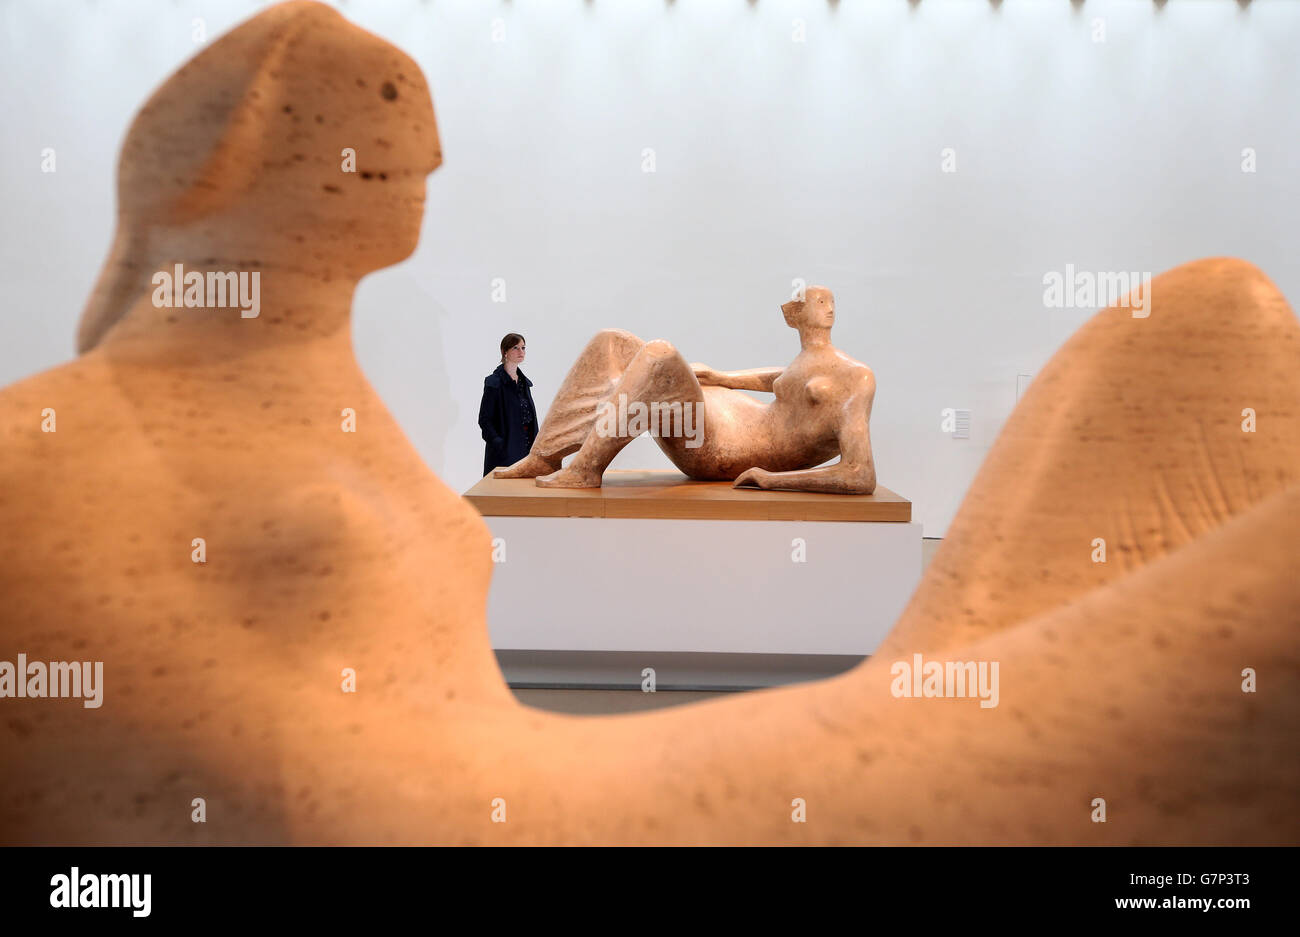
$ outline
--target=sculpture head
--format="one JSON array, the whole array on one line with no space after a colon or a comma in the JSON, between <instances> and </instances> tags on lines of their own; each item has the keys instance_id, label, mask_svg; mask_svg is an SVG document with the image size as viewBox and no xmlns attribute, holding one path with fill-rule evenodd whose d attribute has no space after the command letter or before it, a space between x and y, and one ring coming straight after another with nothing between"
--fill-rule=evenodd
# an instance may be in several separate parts
<instances>
[{"instance_id":1,"label":"sculpture head","mask_svg":"<svg viewBox=\"0 0 1300 937\"><path fill-rule=\"evenodd\" d=\"M352 280L408 257L417 244L423 212L425 177L442 163L430 91L416 62L392 45L350 23L332 8L315 2L290 2L271 7L218 39L173 74L149 99L130 126L119 162L117 231L111 254L82 318L78 339L79 351L91 349L149 286L153 271L177 261L282 269Z\"/></svg>"},{"instance_id":2,"label":"sculpture head","mask_svg":"<svg viewBox=\"0 0 1300 937\"><path fill-rule=\"evenodd\" d=\"M823 286L811 286L804 290L804 299L788 301L781 307L786 321L789 326L801 331L806 328L823 329L829 330L834 323L834 298L830 290Z\"/></svg>"}]
</instances>

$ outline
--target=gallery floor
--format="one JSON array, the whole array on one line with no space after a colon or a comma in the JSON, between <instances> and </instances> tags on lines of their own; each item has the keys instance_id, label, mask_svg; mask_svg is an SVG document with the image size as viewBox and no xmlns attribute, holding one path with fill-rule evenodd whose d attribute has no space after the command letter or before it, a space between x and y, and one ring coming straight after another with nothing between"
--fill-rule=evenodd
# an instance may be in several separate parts
<instances>
[{"instance_id":1,"label":"gallery floor","mask_svg":"<svg viewBox=\"0 0 1300 937\"><path fill-rule=\"evenodd\" d=\"M561 713L599 715L646 711L666 708L728 695L727 691L665 691L646 693L636 690L574 689L548 689L528 688L514 690L515 695L521 702L538 709ZM922 542L922 568L927 566L941 542L940 538L925 538Z\"/></svg>"}]
</instances>

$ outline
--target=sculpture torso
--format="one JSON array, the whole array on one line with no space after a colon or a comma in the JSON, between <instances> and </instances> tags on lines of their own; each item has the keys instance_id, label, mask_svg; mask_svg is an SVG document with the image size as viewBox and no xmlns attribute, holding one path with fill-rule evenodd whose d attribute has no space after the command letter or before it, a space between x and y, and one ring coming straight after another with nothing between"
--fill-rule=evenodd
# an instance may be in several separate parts
<instances>
[{"instance_id":1,"label":"sculpture torso","mask_svg":"<svg viewBox=\"0 0 1300 937\"><path fill-rule=\"evenodd\" d=\"M313 751L336 750L347 763L373 761L384 706L401 713L393 733L448 704L515 707L496 672L481 619L491 566L486 528L477 513L429 473L357 370L319 355L320 373L306 348L291 359L176 368L128 363L101 349L0 392L0 430L7 453L0 470L0 589L0 638L11 659L103 661L103 706L90 710L71 698L3 701L23 743L20 751L1 743L0 801L13 806L41 790L68 819L69 838L177 842L274 841L294 836L284 823L307 822L323 792ZM8 842L28 839L26 810L0 810L0 828ZM54 790L71 750L81 752L95 773ZM191 824L187 805L194 796L206 798L214 824ZM251 800L279 804L273 816L238 813ZM357 432L341 430L341 405L357 411ZM357 671L357 694L342 693L343 667ZM55 432L40 431L44 408L55 411ZM58 839L47 820L31 838ZM195 562L195 538L202 538L206 562ZM315 391L321 373L331 374L329 390ZM286 758L282 747L290 737L297 755Z\"/></svg>"},{"instance_id":2,"label":"sculpture torso","mask_svg":"<svg viewBox=\"0 0 1300 937\"><path fill-rule=\"evenodd\" d=\"M701 447L688 449L681 439L655 438L659 445L678 467L693 477L733 478L754 465L773 471L789 471L816 466L839 455L838 435L845 421L868 416L875 384L870 368L828 345L803 350L772 384L773 399L764 402L743 391L711 385L705 385L705 428Z\"/></svg>"}]
</instances>

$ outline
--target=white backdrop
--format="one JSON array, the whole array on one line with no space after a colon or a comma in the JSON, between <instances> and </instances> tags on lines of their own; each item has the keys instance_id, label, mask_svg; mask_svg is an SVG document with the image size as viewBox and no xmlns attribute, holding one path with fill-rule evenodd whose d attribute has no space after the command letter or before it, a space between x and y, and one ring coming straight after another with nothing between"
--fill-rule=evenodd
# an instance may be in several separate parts
<instances>
[{"instance_id":1,"label":"white backdrop","mask_svg":"<svg viewBox=\"0 0 1300 937\"><path fill-rule=\"evenodd\" d=\"M1044 308L1042 277L1049 271L1159 271L1198 257L1231 253L1257 263L1295 303L1300 294L1294 235L1300 200L1300 2L1259 0L1243 8L1234 2L887 0L872 3L756 0L353 0L336 4L353 20L403 47L423 66L434 93L446 163L430 180L422 243L410 261L364 280L356 298L354 335L362 364L431 467L459 491L477 480L483 452L475 419L483 377L495 366L503 333L524 333L537 404L545 411L572 358L595 330L612 325L675 342L687 358L727 369L786 364L798 349L778 310L796 278L833 287L837 298L836 345L874 367L879 386L872 428L880 482L911 498L927 536L940 536L1015 399L1018 374L1034 374L1090 310ZM215 36L264 6L249 0L0 0L4 144L0 149L4 302L0 330L0 386L70 358L79 313L110 243L116 155L130 118L152 89L195 51L194 18ZM614 467L668 467L648 437L624 450ZM955 440L940 432L943 407L972 409L971 439ZM44 147L57 150L57 173L39 171ZM507 302L492 302L493 278L505 280ZM943 149L955 150L956 172L942 172ZM1242 172L1244 149L1255 150L1257 172ZM654 150L655 173L643 172L645 149Z\"/></svg>"}]
</instances>

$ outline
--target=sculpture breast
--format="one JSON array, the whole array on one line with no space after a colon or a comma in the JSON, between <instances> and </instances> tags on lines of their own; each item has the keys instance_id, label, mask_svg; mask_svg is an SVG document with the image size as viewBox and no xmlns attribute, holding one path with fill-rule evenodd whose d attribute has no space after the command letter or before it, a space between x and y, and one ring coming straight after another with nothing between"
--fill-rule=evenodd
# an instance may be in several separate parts
<instances>
[{"instance_id":1,"label":"sculpture breast","mask_svg":"<svg viewBox=\"0 0 1300 937\"><path fill-rule=\"evenodd\" d=\"M817 405L829 401L834 394L835 384L830 378L823 375L811 377L804 385L806 396L810 403Z\"/></svg>"}]
</instances>

